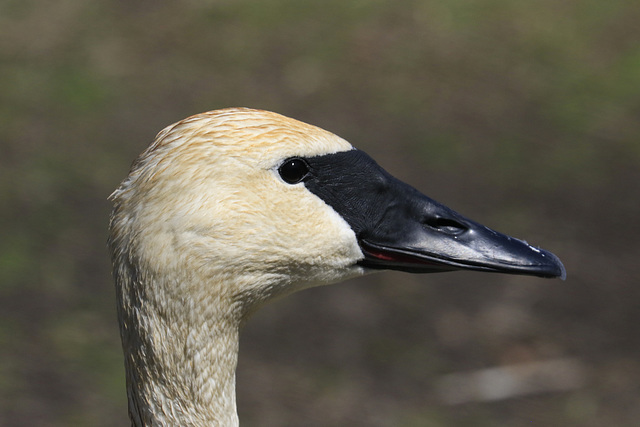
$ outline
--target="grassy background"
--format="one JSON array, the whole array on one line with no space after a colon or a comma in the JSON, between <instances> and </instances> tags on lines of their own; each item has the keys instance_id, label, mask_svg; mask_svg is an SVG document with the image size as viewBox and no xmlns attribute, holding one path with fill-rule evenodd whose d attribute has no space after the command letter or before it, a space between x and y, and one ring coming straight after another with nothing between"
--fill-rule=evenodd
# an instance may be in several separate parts
<instances>
[{"instance_id":1,"label":"grassy background","mask_svg":"<svg viewBox=\"0 0 640 427\"><path fill-rule=\"evenodd\" d=\"M512 1L504 0L380 1L226 0L154 1L6 0L0 3L0 420L1 426L127 425L124 379L109 263L105 246L110 193L125 175L131 162L162 127L197 112L231 106L248 106L276 111L330 129L372 155L389 171L460 212L500 230L552 250L564 260L569 276L567 282L467 273L425 276L384 273L336 286L305 291L262 309L244 331L238 378L240 418L245 426L632 426L640 417L640 276L638 240L640 236L640 8L635 0ZM574 391L451 406L440 399L436 387L443 375L483 368L568 357L584 365L584 385Z\"/></svg>"}]
</instances>

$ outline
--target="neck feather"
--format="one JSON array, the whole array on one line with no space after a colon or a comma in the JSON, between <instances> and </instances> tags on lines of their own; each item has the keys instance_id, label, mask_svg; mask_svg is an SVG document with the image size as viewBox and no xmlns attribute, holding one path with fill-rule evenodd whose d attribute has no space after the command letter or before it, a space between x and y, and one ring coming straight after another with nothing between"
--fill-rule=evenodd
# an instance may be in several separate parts
<instances>
[{"instance_id":1,"label":"neck feather","mask_svg":"<svg viewBox=\"0 0 640 427\"><path fill-rule=\"evenodd\" d=\"M176 283L164 283L157 278L145 278L133 273L133 269L127 269L126 274L116 274L118 301L118 313L125 359L129 412L133 426L179 425L184 426L238 426L235 393L235 372L237 364L240 319L232 311L233 304L225 304L220 301L202 301L198 296L170 297L158 290L176 288Z\"/></svg>"}]
</instances>

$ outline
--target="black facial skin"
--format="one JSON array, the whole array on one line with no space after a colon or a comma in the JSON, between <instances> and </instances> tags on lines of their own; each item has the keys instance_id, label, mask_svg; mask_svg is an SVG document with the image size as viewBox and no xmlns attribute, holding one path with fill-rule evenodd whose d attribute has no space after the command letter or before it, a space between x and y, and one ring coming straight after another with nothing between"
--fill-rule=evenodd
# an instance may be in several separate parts
<instances>
[{"instance_id":1,"label":"black facial skin","mask_svg":"<svg viewBox=\"0 0 640 427\"><path fill-rule=\"evenodd\" d=\"M391 269L419 273L439 272L465 269L515 274L566 278L565 270L559 259L550 252L533 247L522 241L494 231L461 215L424 195L411 186L393 177L364 152L354 149L348 151L307 158L289 158L281 165L279 172L285 181L291 184L303 182L306 188L333 208L351 227L355 233L365 257L360 263L364 267L375 269Z\"/></svg>"}]
</instances>

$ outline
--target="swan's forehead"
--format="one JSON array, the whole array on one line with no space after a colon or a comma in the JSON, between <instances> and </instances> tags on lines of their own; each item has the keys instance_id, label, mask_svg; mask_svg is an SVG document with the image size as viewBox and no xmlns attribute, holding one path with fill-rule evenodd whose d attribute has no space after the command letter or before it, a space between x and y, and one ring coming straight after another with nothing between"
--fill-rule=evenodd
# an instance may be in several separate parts
<instances>
[{"instance_id":1,"label":"swan's forehead","mask_svg":"<svg viewBox=\"0 0 640 427\"><path fill-rule=\"evenodd\" d=\"M270 168L287 157L298 156L309 157L349 150L353 148L348 142L332 133L317 127L271 112L246 109L225 109L192 116L162 131L157 138L161 145L177 152L191 152L200 159L220 160L224 161L232 158L239 159L261 168Z\"/></svg>"}]
</instances>

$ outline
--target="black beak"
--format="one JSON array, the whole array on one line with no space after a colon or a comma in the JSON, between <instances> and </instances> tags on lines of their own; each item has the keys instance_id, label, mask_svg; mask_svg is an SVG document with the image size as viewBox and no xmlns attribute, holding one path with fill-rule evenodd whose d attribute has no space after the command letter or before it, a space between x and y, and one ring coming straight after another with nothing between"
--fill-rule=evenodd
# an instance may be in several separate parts
<instances>
[{"instance_id":1,"label":"black beak","mask_svg":"<svg viewBox=\"0 0 640 427\"><path fill-rule=\"evenodd\" d=\"M419 273L437 272L459 270L474 270L515 274L566 278L566 272L560 260L552 253L530 245L524 241L497 232L466 218L390 175L362 151L353 150L305 159L311 169L304 181L306 187L335 209L350 225L355 232L365 258L359 263L364 267L376 269L391 269Z\"/></svg>"},{"instance_id":2,"label":"black beak","mask_svg":"<svg viewBox=\"0 0 640 427\"><path fill-rule=\"evenodd\" d=\"M550 252L530 245L524 241L510 237L467 219L455 212L423 195L409 202L414 208L408 211L391 210L386 212L380 227L360 237L359 242L365 258L360 264L370 268L392 269L420 273L460 270L462 269L517 274L566 278L566 273L564 267L558 258Z\"/></svg>"}]
</instances>

